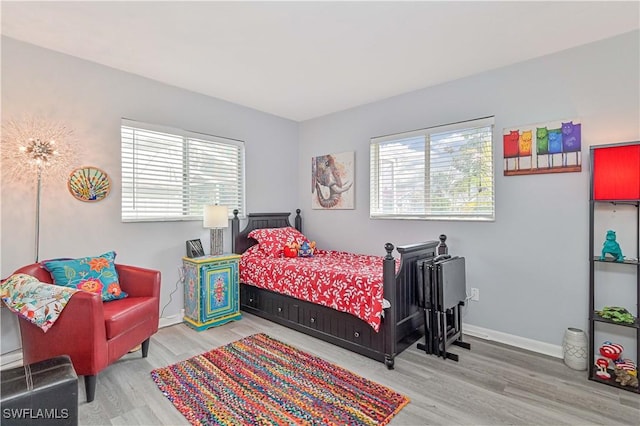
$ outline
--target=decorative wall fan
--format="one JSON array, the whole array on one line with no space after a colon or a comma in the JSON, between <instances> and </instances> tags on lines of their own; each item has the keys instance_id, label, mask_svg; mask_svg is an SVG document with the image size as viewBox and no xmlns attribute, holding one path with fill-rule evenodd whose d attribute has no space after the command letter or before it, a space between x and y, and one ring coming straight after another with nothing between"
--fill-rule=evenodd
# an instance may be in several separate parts
<instances>
[{"instance_id":1,"label":"decorative wall fan","mask_svg":"<svg viewBox=\"0 0 640 426\"><path fill-rule=\"evenodd\" d=\"M88 202L93 202L102 200L109 194L111 187L111 181L106 172L96 167L81 167L76 169L70 174L67 185L70 193L78 200Z\"/></svg>"}]
</instances>

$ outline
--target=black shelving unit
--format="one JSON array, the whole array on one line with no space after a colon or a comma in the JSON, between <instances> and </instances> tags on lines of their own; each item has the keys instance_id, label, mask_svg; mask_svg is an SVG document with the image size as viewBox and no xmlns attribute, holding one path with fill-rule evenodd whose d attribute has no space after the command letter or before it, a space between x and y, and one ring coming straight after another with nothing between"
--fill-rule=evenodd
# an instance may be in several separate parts
<instances>
[{"instance_id":1,"label":"black shelving unit","mask_svg":"<svg viewBox=\"0 0 640 426\"><path fill-rule=\"evenodd\" d=\"M596 375L595 360L600 357L595 340L596 323L602 323L611 324L618 327L624 327L634 329L636 345L635 358L636 368L640 368L640 263L639 259L640 255L640 197L629 199L596 199L594 192L594 151L601 149L607 149L630 145L640 145L638 142L620 144L592 146L590 158L591 164L590 204L589 255L590 263L589 304L589 330L588 337L589 341L588 378L594 381L636 393L640 393L640 387L636 388L628 386L622 386L615 381L616 377L613 370L609 369L611 379L605 379ZM628 255L623 262L618 262L611 259L600 260L599 253L595 253L595 213L596 205L610 205L612 209L619 205L634 206L636 211L635 220L636 239L635 255ZM624 306L635 316L635 321L629 324L617 322L599 316L597 312L603 306L596 306L596 291L598 284L595 279L596 269L604 264L615 265L614 268L630 268L635 271L636 282L635 295L635 310L630 306ZM621 300L619 306L630 305L629 301ZM633 354L626 354L624 358L631 358Z\"/></svg>"}]
</instances>

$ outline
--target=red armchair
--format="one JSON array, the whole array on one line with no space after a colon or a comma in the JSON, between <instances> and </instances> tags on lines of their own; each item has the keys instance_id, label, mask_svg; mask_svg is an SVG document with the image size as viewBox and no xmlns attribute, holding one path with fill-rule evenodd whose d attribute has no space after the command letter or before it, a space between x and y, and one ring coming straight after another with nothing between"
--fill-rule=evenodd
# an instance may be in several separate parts
<instances>
[{"instance_id":1,"label":"red armchair","mask_svg":"<svg viewBox=\"0 0 640 426\"><path fill-rule=\"evenodd\" d=\"M158 329L160 287L161 275L159 271L130 266L115 264L121 289L129 294L126 298L102 303L100 295L81 291L73 295L53 326L45 334L40 328L21 317L19 319L24 364L30 364L64 354L69 355L76 373L84 376L87 402L92 402L95 396L96 378L98 373L127 353L137 345L142 344L142 357L147 357L150 338ZM42 282L54 283L50 273L39 264L35 263L21 268L15 272L27 274L35 277Z\"/></svg>"}]
</instances>

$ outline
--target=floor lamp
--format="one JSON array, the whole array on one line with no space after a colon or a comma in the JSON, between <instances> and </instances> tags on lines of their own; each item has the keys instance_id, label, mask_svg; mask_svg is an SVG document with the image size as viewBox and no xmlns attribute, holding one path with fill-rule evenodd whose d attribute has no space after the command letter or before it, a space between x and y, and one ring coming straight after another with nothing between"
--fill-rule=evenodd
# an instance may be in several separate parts
<instances>
[{"instance_id":1,"label":"floor lamp","mask_svg":"<svg viewBox=\"0 0 640 426\"><path fill-rule=\"evenodd\" d=\"M10 120L2 125L2 155L3 169L7 170L6 179L10 181L30 181L35 175L36 183L35 241L35 263L39 260L40 211L42 183L44 176L55 178L66 178L74 152L71 146L71 139L73 132L67 127L60 123L45 119L31 117L20 120Z\"/></svg>"},{"instance_id":2,"label":"floor lamp","mask_svg":"<svg viewBox=\"0 0 640 426\"><path fill-rule=\"evenodd\" d=\"M210 253L213 256L223 254L223 228L227 228L229 219L228 216L228 210L227 206L211 205L204 206L203 219L203 228L210 228Z\"/></svg>"}]
</instances>

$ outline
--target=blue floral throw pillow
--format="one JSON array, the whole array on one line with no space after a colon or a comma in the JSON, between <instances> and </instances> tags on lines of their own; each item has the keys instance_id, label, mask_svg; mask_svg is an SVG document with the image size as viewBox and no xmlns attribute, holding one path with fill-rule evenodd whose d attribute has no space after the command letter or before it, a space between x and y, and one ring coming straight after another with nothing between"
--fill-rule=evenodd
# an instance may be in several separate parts
<instances>
[{"instance_id":1,"label":"blue floral throw pillow","mask_svg":"<svg viewBox=\"0 0 640 426\"><path fill-rule=\"evenodd\" d=\"M84 291L101 294L102 301L110 301L127 297L127 293L123 292L120 287L118 279L118 275L114 263L116 253L112 251L96 257L89 257L67 260L53 260L43 262L43 266L50 272L56 285L79 289Z\"/></svg>"}]
</instances>

